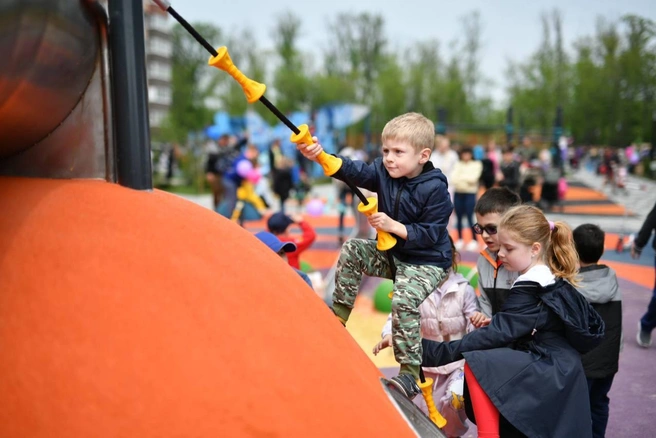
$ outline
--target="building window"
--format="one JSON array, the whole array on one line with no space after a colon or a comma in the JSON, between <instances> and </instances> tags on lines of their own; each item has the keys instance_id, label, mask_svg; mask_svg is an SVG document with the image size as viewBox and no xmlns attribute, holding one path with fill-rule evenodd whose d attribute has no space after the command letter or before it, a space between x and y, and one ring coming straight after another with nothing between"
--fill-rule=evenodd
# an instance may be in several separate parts
<instances>
[{"instance_id":1,"label":"building window","mask_svg":"<svg viewBox=\"0 0 656 438\"><path fill-rule=\"evenodd\" d=\"M149 101L155 103L166 105L170 105L172 96L170 87L166 86L155 85L151 85L149 88Z\"/></svg>"},{"instance_id":2,"label":"building window","mask_svg":"<svg viewBox=\"0 0 656 438\"><path fill-rule=\"evenodd\" d=\"M150 127L160 127L165 119L167 114L165 111L158 109L150 109L149 114Z\"/></svg>"},{"instance_id":3,"label":"building window","mask_svg":"<svg viewBox=\"0 0 656 438\"><path fill-rule=\"evenodd\" d=\"M169 28L168 16L158 13L149 14L147 20L147 26L154 30L158 30L164 32L168 32L170 27Z\"/></svg>"},{"instance_id":4,"label":"building window","mask_svg":"<svg viewBox=\"0 0 656 438\"><path fill-rule=\"evenodd\" d=\"M172 43L169 41L162 38L157 37L153 37L149 39L148 44L149 53L165 57L170 57L172 53Z\"/></svg>"},{"instance_id":5,"label":"building window","mask_svg":"<svg viewBox=\"0 0 656 438\"><path fill-rule=\"evenodd\" d=\"M148 74L150 78L162 80L166 81L170 81L171 77L171 68L170 64L158 61L153 61L148 63Z\"/></svg>"}]
</instances>

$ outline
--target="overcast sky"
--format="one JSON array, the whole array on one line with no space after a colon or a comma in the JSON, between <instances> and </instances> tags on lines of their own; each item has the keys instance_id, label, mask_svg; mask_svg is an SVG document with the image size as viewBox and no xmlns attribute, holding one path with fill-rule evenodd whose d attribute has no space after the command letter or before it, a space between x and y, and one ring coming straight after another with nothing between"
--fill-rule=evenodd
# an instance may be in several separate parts
<instances>
[{"instance_id":1,"label":"overcast sky","mask_svg":"<svg viewBox=\"0 0 656 438\"><path fill-rule=\"evenodd\" d=\"M234 31L248 27L253 31L260 47L271 48L271 31L275 17L287 10L293 11L302 18L302 37L299 44L304 51L318 51L317 59L322 59L321 52L327 40L327 22L332 21L338 12L371 12L380 14L385 18L386 32L391 48L406 48L416 41L436 39L440 41L443 54L448 54L448 43L458 37L462 27L460 17L478 9L481 16L483 40L481 59L482 71L497 84L491 92L496 101L502 103L505 96L505 84L504 75L509 60L525 60L538 46L541 39L540 13L557 7L563 14L564 18L563 29L567 50L579 36L595 34L596 17L600 15L614 20L629 12L656 20L656 0L404 0L198 0L171 0L173 7L189 22L200 21L211 22L226 31ZM210 42L218 47L223 42Z\"/></svg>"}]
</instances>

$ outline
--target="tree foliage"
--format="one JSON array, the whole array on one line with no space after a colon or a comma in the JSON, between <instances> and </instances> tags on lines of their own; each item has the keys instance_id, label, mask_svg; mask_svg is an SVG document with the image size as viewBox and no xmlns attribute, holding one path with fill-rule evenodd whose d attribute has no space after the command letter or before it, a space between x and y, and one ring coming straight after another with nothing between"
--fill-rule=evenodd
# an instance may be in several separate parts
<instances>
[{"instance_id":1,"label":"tree foliage","mask_svg":"<svg viewBox=\"0 0 656 438\"><path fill-rule=\"evenodd\" d=\"M656 91L656 28L653 21L629 14L616 22L598 18L596 35L581 38L573 45L573 55L569 56L562 45L561 16L556 11L550 16L543 17L543 43L528 61L511 65L509 72L511 79L509 92L513 106L525 117L529 126L547 130L552 125L555 106L563 106L566 126L579 143L625 146L634 141L648 141L652 135L652 118L656 109L654 98ZM553 30L555 37L550 36Z\"/></svg>"},{"instance_id":2,"label":"tree foliage","mask_svg":"<svg viewBox=\"0 0 656 438\"><path fill-rule=\"evenodd\" d=\"M287 112L302 109L307 106L309 98L309 82L303 60L303 55L298 48L298 40L301 27L301 19L292 12L289 11L278 17L272 36L277 56L278 66L274 74L273 84L277 92L276 106L282 111Z\"/></svg>"},{"instance_id":3,"label":"tree foliage","mask_svg":"<svg viewBox=\"0 0 656 438\"><path fill-rule=\"evenodd\" d=\"M494 83L482 73L480 62L486 27L477 11L462 17L459 38L447 45L435 40L417 41L408 47L391 47L381 14L342 12L327 21L325 50L320 65L313 65L311 55L298 48L304 33L301 17L292 12L285 12L276 19L270 33L273 52L258 48L254 35L247 30L226 35L217 26L201 23L193 24L208 41L226 41L235 64L248 76L269 86L267 94L283 112L315 109L338 101L368 104L372 110L372 130L379 131L387 120L405 111L419 111L435 119L438 107L446 108L449 123L486 124L504 124L507 105L513 105L516 125L520 119L524 128L548 133L552 128L557 107L563 107L566 130L582 143L619 145L651 140L652 121L656 114L656 24L649 19L629 14L616 21L598 18L595 34L582 37L570 47L564 45L563 24L565 18L558 10L543 13L540 20L543 41L527 59L508 63L508 102L494 102L489 95ZM219 107L234 115L241 114L248 108L241 88L227 74L207 67L207 53L178 25L173 31L173 102L163 135L176 140L184 140L187 132L201 129L211 123L213 112ZM271 123L276 120L262 105L253 105Z\"/></svg>"},{"instance_id":4,"label":"tree foliage","mask_svg":"<svg viewBox=\"0 0 656 438\"><path fill-rule=\"evenodd\" d=\"M211 124L213 113L206 105L206 100L212 96L217 86L223 79L217 70L207 68L208 55L206 50L180 26L175 26L172 35L172 67L171 76L172 100L168 116L164 123L161 135L164 139L179 142L185 142L189 132L199 130ZM195 23L196 29L210 41L220 41L223 35L218 27L205 23Z\"/></svg>"}]
</instances>

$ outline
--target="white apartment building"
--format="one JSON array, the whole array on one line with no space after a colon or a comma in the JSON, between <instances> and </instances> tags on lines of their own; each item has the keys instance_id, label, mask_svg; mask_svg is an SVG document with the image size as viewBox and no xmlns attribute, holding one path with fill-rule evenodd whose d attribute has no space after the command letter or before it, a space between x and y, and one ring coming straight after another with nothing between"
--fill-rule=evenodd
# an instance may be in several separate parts
<instances>
[{"instance_id":1,"label":"white apartment building","mask_svg":"<svg viewBox=\"0 0 656 438\"><path fill-rule=\"evenodd\" d=\"M157 132L167 114L171 104L172 95L171 88L172 52L172 22L169 18L168 14L157 7L153 2L146 0L144 4L144 18L146 66L148 80L149 114L151 132Z\"/></svg>"}]
</instances>

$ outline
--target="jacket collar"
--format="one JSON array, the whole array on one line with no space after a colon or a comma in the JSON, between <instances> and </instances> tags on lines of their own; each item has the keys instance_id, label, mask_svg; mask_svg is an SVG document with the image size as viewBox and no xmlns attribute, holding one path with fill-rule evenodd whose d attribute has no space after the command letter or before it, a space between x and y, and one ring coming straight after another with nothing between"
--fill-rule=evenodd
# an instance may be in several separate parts
<instances>
[{"instance_id":1,"label":"jacket collar","mask_svg":"<svg viewBox=\"0 0 656 438\"><path fill-rule=\"evenodd\" d=\"M403 183L411 185L429 180L433 178L437 178L442 180L446 185L447 183L446 176L442 173L440 169L435 168L431 161L427 161L423 166L420 174L413 178L409 179L406 177L398 178ZM381 163L382 166L382 160Z\"/></svg>"},{"instance_id":2,"label":"jacket collar","mask_svg":"<svg viewBox=\"0 0 656 438\"><path fill-rule=\"evenodd\" d=\"M606 269L607 267L606 265L600 264L593 264L595 265L590 265L585 267L581 267L579 270L579 273L582 273L597 270Z\"/></svg>"},{"instance_id":3,"label":"jacket collar","mask_svg":"<svg viewBox=\"0 0 656 438\"><path fill-rule=\"evenodd\" d=\"M497 270L501 265L502 264L500 260L498 260L496 253L491 252L487 247L479 253L486 260Z\"/></svg>"}]
</instances>

